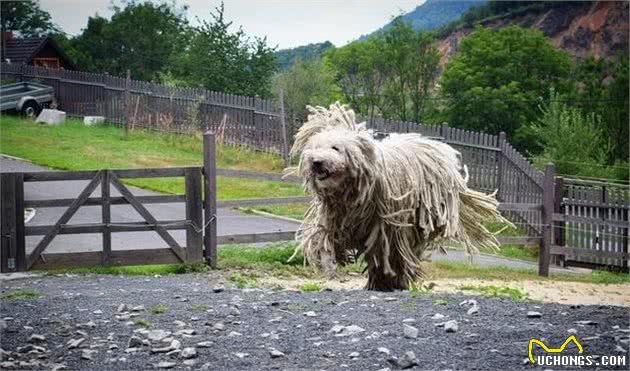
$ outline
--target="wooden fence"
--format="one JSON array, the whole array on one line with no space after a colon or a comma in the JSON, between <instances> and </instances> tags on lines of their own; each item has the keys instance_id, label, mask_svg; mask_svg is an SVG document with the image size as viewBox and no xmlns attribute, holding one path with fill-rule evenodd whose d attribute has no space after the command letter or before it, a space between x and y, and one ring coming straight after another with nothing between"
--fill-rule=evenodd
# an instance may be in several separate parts
<instances>
[{"instance_id":1,"label":"wooden fence","mask_svg":"<svg viewBox=\"0 0 630 371\"><path fill-rule=\"evenodd\" d=\"M203 89L177 88L105 75L18 65L2 64L2 76L21 80L36 79L54 87L60 108L75 116L98 115L104 116L111 122L122 124L129 128L144 128L177 133L192 133L207 128L216 133L218 140L226 144L244 145L257 150L288 156L287 149L293 136L294 125L285 125L280 109L273 101L214 92ZM497 198L504 206L504 213L528 234L527 241L543 241L551 224L557 225L562 221L546 218L544 208L546 189L544 173L534 168L508 141L504 133L493 135L439 125L433 126L375 118L367 120L368 128L384 133L404 133L415 132L444 141L461 152L470 174L469 187L486 192L497 192ZM558 187L559 182L547 180L547 184L554 188L551 198L557 210L570 210L572 217L594 216L598 219L607 214L607 221L623 221L627 216L628 193L613 191L609 185L604 185L604 191L585 190L576 185ZM602 230L591 238L577 238L589 233L584 229L592 228L591 224L565 220L567 228L572 228L572 233L565 232L567 241L574 247L583 249L592 245L592 250L600 251L605 246L627 247L627 229L609 225L604 227L605 233L617 236L611 239L605 239ZM609 251L621 254L612 260L591 258L568 259L567 262L583 262L625 264L622 250ZM602 207L574 205L570 202L583 202L588 192L597 192ZM558 256L571 256L567 246L554 242L554 247L543 243L544 247ZM559 191L569 195L565 204L559 201Z\"/></svg>"},{"instance_id":2,"label":"wooden fence","mask_svg":"<svg viewBox=\"0 0 630 371\"><path fill-rule=\"evenodd\" d=\"M206 146L204 152L204 166L145 169L112 169L85 171L61 171L0 173L1 199L1 252L0 268L2 272L21 271L32 269L52 269L76 266L152 264L169 263L193 263L205 260L213 267L216 263L216 172L213 134L205 134L204 139ZM24 182L73 181L77 180L90 181L76 198L32 200L24 200ZM185 195L161 195L139 196L133 194L120 180L126 178L152 178L156 177L185 177ZM66 234L83 234L98 233L102 235L102 250L95 252L47 253L44 260L42 254L57 235ZM154 231L169 245L164 249L112 250L111 233ZM68 207L54 225L24 226L24 211L26 207L42 208L55 207ZM147 204L168 203L185 202L186 220L157 220L145 206ZM101 206L101 223L68 224L81 206ZM111 208L116 205L131 205L145 221L139 222L111 221ZM44 235L30 254L26 254L25 236ZM186 245L182 246L170 235L168 230L186 230ZM113 197L110 192L112 185L121 195ZM100 186L100 197L91 197L92 193Z\"/></svg>"}]
</instances>

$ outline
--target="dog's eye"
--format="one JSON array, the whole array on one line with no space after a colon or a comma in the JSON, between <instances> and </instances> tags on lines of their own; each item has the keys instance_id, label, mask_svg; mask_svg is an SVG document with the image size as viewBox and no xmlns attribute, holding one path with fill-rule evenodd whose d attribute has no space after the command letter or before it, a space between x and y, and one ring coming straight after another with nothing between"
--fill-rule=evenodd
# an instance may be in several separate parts
<instances>
[{"instance_id":1,"label":"dog's eye","mask_svg":"<svg viewBox=\"0 0 630 371\"><path fill-rule=\"evenodd\" d=\"M338 152L339 152L339 148L335 146L332 146L332 149Z\"/></svg>"}]
</instances>

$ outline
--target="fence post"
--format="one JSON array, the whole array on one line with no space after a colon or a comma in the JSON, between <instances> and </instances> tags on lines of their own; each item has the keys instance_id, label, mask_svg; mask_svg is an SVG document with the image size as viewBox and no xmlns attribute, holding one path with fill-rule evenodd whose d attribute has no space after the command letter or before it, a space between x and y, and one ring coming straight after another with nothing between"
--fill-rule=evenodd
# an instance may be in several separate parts
<instances>
[{"instance_id":1,"label":"fence post","mask_svg":"<svg viewBox=\"0 0 630 371\"><path fill-rule=\"evenodd\" d=\"M564 189L563 178L559 177L555 179L554 200L554 213L564 214L564 208L563 201ZM561 246L565 246L565 221L556 221L552 224L554 224L553 240L554 245ZM564 255L554 255L554 263L559 265L564 266Z\"/></svg>"},{"instance_id":2,"label":"fence post","mask_svg":"<svg viewBox=\"0 0 630 371\"><path fill-rule=\"evenodd\" d=\"M287 129L285 117L284 100L284 92L282 89L280 92L280 110L282 131L283 149L283 155L285 163L285 167L290 166L289 151L288 146Z\"/></svg>"},{"instance_id":3,"label":"fence post","mask_svg":"<svg viewBox=\"0 0 630 371\"><path fill-rule=\"evenodd\" d=\"M107 266L111 265L111 230L109 225L111 222L110 179L110 171L105 169L102 173L101 184L101 194L102 202L101 207L103 228L102 235L102 265Z\"/></svg>"},{"instance_id":4,"label":"fence post","mask_svg":"<svg viewBox=\"0 0 630 371\"><path fill-rule=\"evenodd\" d=\"M500 131L498 139L498 146L499 150L497 153L498 170L496 180L497 198L500 202L504 200L503 195L504 192L503 187L503 182L505 167L505 160L506 162L504 150L506 141L506 132Z\"/></svg>"},{"instance_id":5,"label":"fence post","mask_svg":"<svg viewBox=\"0 0 630 371\"><path fill-rule=\"evenodd\" d=\"M543 208L542 213L543 225L541 229L542 231L542 241L539 258L539 275L547 277L549 275L550 253L551 245L553 240L552 237L553 231L552 226L553 220L552 218L554 210L555 172L555 166L552 162L545 165L543 185Z\"/></svg>"},{"instance_id":6,"label":"fence post","mask_svg":"<svg viewBox=\"0 0 630 371\"><path fill-rule=\"evenodd\" d=\"M130 97L130 83L131 85L130 71L128 68L126 72L125 89L125 95L124 106L123 117L124 133L124 137L127 138L128 136L129 117Z\"/></svg>"},{"instance_id":7,"label":"fence post","mask_svg":"<svg viewBox=\"0 0 630 371\"><path fill-rule=\"evenodd\" d=\"M202 200L201 177L201 172L199 168L189 168L185 170L185 178L186 218L189 223L186 229L186 258L187 262L198 262L202 260L203 256L202 248L203 240L202 234L203 232Z\"/></svg>"},{"instance_id":8,"label":"fence post","mask_svg":"<svg viewBox=\"0 0 630 371\"><path fill-rule=\"evenodd\" d=\"M206 131L203 138L204 150L203 160L204 180L204 236L203 240L205 249L205 258L207 262L212 268L216 268L217 262L217 231L216 208L216 171L215 134L208 131Z\"/></svg>"},{"instance_id":9,"label":"fence post","mask_svg":"<svg viewBox=\"0 0 630 371\"><path fill-rule=\"evenodd\" d=\"M23 174L0 174L0 204L1 208L0 223L0 234L1 238L0 247L0 271L4 273L9 272L22 271L26 270L25 240L24 231L24 209Z\"/></svg>"}]
</instances>

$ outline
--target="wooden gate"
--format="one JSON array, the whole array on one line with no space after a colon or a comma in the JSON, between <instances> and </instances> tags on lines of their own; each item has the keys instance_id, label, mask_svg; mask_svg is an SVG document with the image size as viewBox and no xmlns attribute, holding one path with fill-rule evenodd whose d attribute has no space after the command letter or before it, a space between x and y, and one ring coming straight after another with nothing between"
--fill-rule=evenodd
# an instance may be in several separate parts
<instances>
[{"instance_id":1,"label":"wooden gate","mask_svg":"<svg viewBox=\"0 0 630 371\"><path fill-rule=\"evenodd\" d=\"M190 263L201 262L205 259L211 265L216 264L216 195L214 143L214 134L205 134L204 139L204 166L188 167L134 169L108 169L89 171L60 171L5 173L0 174L1 228L2 234L0 267L2 272L23 271L31 269L53 269L77 266L154 264L171 263ZM76 198L35 200L24 200L24 182L74 181L78 180L89 181ZM121 180L125 178L152 178L157 177L185 177L185 195L134 195ZM56 236L62 234L81 234L100 233L102 237L102 251L43 254ZM112 250L111 233L154 231L166 242L168 248L125 250ZM24 208L41 208L68 207L53 225L24 226ZM157 220L144 205L148 204L185 202L186 219L181 220ZM67 224L81 206L101 206L101 223ZM111 208L116 205L131 205L144 221L125 222L111 221ZM30 254L26 254L25 236L43 236ZM169 230L186 230L186 244L182 246L170 235ZM92 197L92 193L100 186L100 197ZM121 195L111 196L112 188ZM205 199L202 199L202 186L205 191Z\"/></svg>"}]
</instances>

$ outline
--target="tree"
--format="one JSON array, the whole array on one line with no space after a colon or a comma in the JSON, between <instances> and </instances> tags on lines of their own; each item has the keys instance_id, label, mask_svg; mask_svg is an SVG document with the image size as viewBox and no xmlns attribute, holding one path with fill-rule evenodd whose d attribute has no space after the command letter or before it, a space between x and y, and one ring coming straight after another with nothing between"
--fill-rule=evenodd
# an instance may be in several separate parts
<instances>
[{"instance_id":1,"label":"tree","mask_svg":"<svg viewBox=\"0 0 630 371\"><path fill-rule=\"evenodd\" d=\"M555 49L540 31L513 26L509 26L496 31L478 26L475 31L461 41L459 51L448 63L440 81L442 95L445 99L446 110L445 115L450 125L497 134L504 130L521 150L526 149L532 146L518 130L526 124L535 120L538 113L536 107L541 101L547 101L549 89L554 86L562 93L568 89L567 79L571 65L569 57L565 52Z\"/></svg>"},{"instance_id":2,"label":"tree","mask_svg":"<svg viewBox=\"0 0 630 371\"><path fill-rule=\"evenodd\" d=\"M80 69L90 71L122 76L129 69L133 78L141 80L159 80L160 76L170 62L173 55L181 53L185 49L188 25L185 16L186 7L178 8L172 3L165 3L128 1L123 8L115 6L111 21L97 15L88 19L88 25L79 36L71 40L68 53L76 62Z\"/></svg>"},{"instance_id":3,"label":"tree","mask_svg":"<svg viewBox=\"0 0 630 371\"><path fill-rule=\"evenodd\" d=\"M229 31L232 23L225 20L223 3L210 14L210 20L198 20L201 25L192 30L189 43L186 52L174 59L171 68L174 75L186 81L193 86L203 86L207 89L251 96L256 95L266 97L270 95L270 86L271 78L276 67L274 48L268 47L266 38L254 38L253 42L246 36L241 27L233 32Z\"/></svg>"},{"instance_id":4,"label":"tree","mask_svg":"<svg viewBox=\"0 0 630 371\"><path fill-rule=\"evenodd\" d=\"M273 80L272 87L274 96L278 97L282 93L285 106L285 113L292 123L306 120L306 105L317 105L326 106L339 99L338 89L334 83L334 77L332 72L328 66L319 59L311 60L303 62L298 58L293 64L290 69L285 72L276 75Z\"/></svg>"},{"instance_id":5,"label":"tree","mask_svg":"<svg viewBox=\"0 0 630 371\"><path fill-rule=\"evenodd\" d=\"M551 89L548 102L539 107L541 114L539 118L531 124L531 128L540 142L543 152L538 157L538 163L544 163L550 161L555 162L559 174L564 174L603 177L615 177L615 167L607 168L605 165L613 143L602 128L602 117L594 112L584 113L577 108L567 105L563 97Z\"/></svg>"},{"instance_id":6,"label":"tree","mask_svg":"<svg viewBox=\"0 0 630 371\"><path fill-rule=\"evenodd\" d=\"M37 37L59 31L52 21L49 13L41 9L38 0L28 0L24 1L4 1L0 2L1 32L13 32L17 33L21 36L28 37Z\"/></svg>"}]
</instances>

